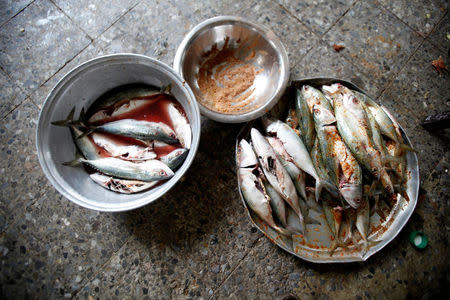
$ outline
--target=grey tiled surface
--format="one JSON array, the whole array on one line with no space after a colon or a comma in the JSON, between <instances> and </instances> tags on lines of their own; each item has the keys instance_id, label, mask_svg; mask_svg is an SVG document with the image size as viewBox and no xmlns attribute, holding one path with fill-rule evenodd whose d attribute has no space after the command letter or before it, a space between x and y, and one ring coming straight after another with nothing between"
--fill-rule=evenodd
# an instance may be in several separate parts
<instances>
[{"instance_id":1,"label":"grey tiled surface","mask_svg":"<svg viewBox=\"0 0 450 300\"><path fill-rule=\"evenodd\" d=\"M25 94L21 88L17 85L14 82L6 73L0 70L0 81L2 93L0 96L1 105L0 110L0 119L2 119L24 100Z\"/></svg>"},{"instance_id":2,"label":"grey tiled surface","mask_svg":"<svg viewBox=\"0 0 450 300\"><path fill-rule=\"evenodd\" d=\"M5 0L0 2L0 24L2 25L7 22L10 18L14 16L32 2L32 0Z\"/></svg>"},{"instance_id":3,"label":"grey tiled surface","mask_svg":"<svg viewBox=\"0 0 450 300\"><path fill-rule=\"evenodd\" d=\"M420 36L390 13L382 8L374 1L369 0L356 3L349 11L323 38L331 48L335 43L346 47L340 53L350 60L358 67L366 72L377 81L381 80L385 82L392 78L404 64L422 40Z\"/></svg>"},{"instance_id":4,"label":"grey tiled surface","mask_svg":"<svg viewBox=\"0 0 450 300\"><path fill-rule=\"evenodd\" d=\"M399 0L395 1L383 0L378 0L381 4L391 11L399 18L417 31L424 35L430 32L440 19L444 15L448 8L448 1L442 0Z\"/></svg>"},{"instance_id":5,"label":"grey tiled surface","mask_svg":"<svg viewBox=\"0 0 450 300\"><path fill-rule=\"evenodd\" d=\"M103 32L140 1L138 0L111 0L106 2L99 0L82 0L74 1L54 0L53 2L76 24L87 33L90 37L94 38Z\"/></svg>"},{"instance_id":6,"label":"grey tiled surface","mask_svg":"<svg viewBox=\"0 0 450 300\"><path fill-rule=\"evenodd\" d=\"M69 18L48 0L40 0L34 2L21 13L0 28L0 39L2 42L0 45L0 65L19 86L27 90L33 90L39 87L46 79L52 75L68 61L78 54L83 48L87 46L90 40L81 30L77 28Z\"/></svg>"},{"instance_id":7,"label":"grey tiled surface","mask_svg":"<svg viewBox=\"0 0 450 300\"><path fill-rule=\"evenodd\" d=\"M294 1L284 0L277 0L282 5L299 20L307 26L314 32L319 35L322 35L331 28L338 19L342 17L352 5L357 1L352 0L348 0L326 1L322 0L314 1L304 1L298 0Z\"/></svg>"},{"instance_id":8,"label":"grey tiled surface","mask_svg":"<svg viewBox=\"0 0 450 300\"><path fill-rule=\"evenodd\" d=\"M434 29L429 36L429 41L444 51L448 51L448 50L450 46L450 16L448 12L447 13L447 14L442 18L440 22Z\"/></svg>"},{"instance_id":9,"label":"grey tiled surface","mask_svg":"<svg viewBox=\"0 0 450 300\"><path fill-rule=\"evenodd\" d=\"M0 139L1 143L0 184L0 288L2 298L131 298L166 299L204 298L271 299L288 294L296 294L300 299L379 298L432 298L445 293L448 283L449 199L449 132L429 133L419 125L426 114L449 110L449 76L436 74L430 63L441 55L449 66L449 16L445 1L245 1L152 1L148 0L110 1L89 1L37 0L32 1L3 1L0 5ZM161 199L143 208L123 213L101 213L81 208L58 194L47 181L40 168L35 151L35 133L39 110L52 86L76 65L99 55L121 52L131 52L148 55L171 64L178 45L186 33L201 20L218 15L238 15L271 28L281 38L289 53L292 79L320 76L330 76L350 80L364 89L397 116L418 151L421 170L421 189L418 206L410 221L395 240L380 253L361 264L337 265L315 265L296 258L273 245L252 226L238 197L234 167L234 142L241 125L224 125L202 118L202 138L196 159L183 180ZM429 235L429 245L425 251L417 252L407 241L412 230L422 230ZM339 54L332 49L333 43L346 46Z\"/></svg>"}]
</instances>

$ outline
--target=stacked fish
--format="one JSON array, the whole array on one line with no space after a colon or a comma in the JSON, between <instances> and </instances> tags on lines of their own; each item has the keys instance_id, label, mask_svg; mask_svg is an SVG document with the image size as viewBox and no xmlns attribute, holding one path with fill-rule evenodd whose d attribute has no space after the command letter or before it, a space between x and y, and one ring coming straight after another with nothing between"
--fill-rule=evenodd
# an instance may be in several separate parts
<instances>
[{"instance_id":1,"label":"stacked fish","mask_svg":"<svg viewBox=\"0 0 450 300\"><path fill-rule=\"evenodd\" d=\"M404 195L407 178L406 169L406 151L414 151L409 146L405 145L397 123L385 110L364 94L354 91L339 83L317 89L307 85L295 90L295 107L290 108L285 122L263 117L261 126L264 136L256 127L250 130L250 143L243 139L238 143L237 160L239 177L242 194L248 205L259 217L275 230L284 235L302 234L306 238L305 224L315 221L309 218L309 210L313 209L324 215L332 236L332 250L339 246L345 247L350 244L362 243L366 248L378 242L368 240L371 206L376 210L378 199L391 200ZM293 226L289 221L293 214L297 216L297 226Z\"/></svg>"},{"instance_id":2,"label":"stacked fish","mask_svg":"<svg viewBox=\"0 0 450 300\"><path fill-rule=\"evenodd\" d=\"M73 120L74 108L66 120L53 122L54 125L69 127L75 144L78 150L76 159L63 164L69 166L85 165L90 172L90 177L93 181L110 190L121 193L135 193L147 190L172 177L175 171L185 159L191 145L192 134L188 120L182 108L173 96L151 87L125 88L117 93L108 93L107 97L100 97L89 110L91 114L85 114L83 109L78 120Z\"/></svg>"}]
</instances>

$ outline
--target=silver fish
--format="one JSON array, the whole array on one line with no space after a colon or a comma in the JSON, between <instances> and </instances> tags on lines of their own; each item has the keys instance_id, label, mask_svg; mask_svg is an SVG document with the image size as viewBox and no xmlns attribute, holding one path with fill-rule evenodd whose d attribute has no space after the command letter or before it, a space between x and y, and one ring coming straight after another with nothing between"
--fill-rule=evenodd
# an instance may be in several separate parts
<instances>
[{"instance_id":1,"label":"silver fish","mask_svg":"<svg viewBox=\"0 0 450 300\"><path fill-rule=\"evenodd\" d=\"M360 167L348 148L343 141L335 125L336 121L331 111L331 107L328 102L320 102L313 106L315 124L319 147L323 162L327 169L330 177L338 188L344 199L354 208L358 207L362 196L362 172Z\"/></svg>"},{"instance_id":2,"label":"silver fish","mask_svg":"<svg viewBox=\"0 0 450 300\"><path fill-rule=\"evenodd\" d=\"M140 85L135 85L123 86L117 89L112 90L106 93L99 98L92 106L96 111L106 109L106 108L113 109L123 104L130 100L136 100L140 99L142 100L150 98L154 98L152 96L157 94L161 94L161 88L159 88L147 85L144 86L139 84Z\"/></svg>"},{"instance_id":3,"label":"silver fish","mask_svg":"<svg viewBox=\"0 0 450 300\"><path fill-rule=\"evenodd\" d=\"M144 146L135 144L131 144L119 141L105 134L95 132L91 134L91 138L93 139L94 143L103 148L112 156L126 160L135 161L139 161L153 159L157 157L156 153L152 151L152 147Z\"/></svg>"},{"instance_id":4,"label":"silver fish","mask_svg":"<svg viewBox=\"0 0 450 300\"><path fill-rule=\"evenodd\" d=\"M306 199L305 176L304 172L300 169L293 163L289 161L290 157L284 148L283 144L278 138L272 137L267 137L267 140L272 147L278 155L280 161L290 176L297 190L304 200Z\"/></svg>"},{"instance_id":5,"label":"silver fish","mask_svg":"<svg viewBox=\"0 0 450 300\"><path fill-rule=\"evenodd\" d=\"M263 181L266 192L270 199L270 204L273 212L278 219L285 228L287 227L287 222L286 207L285 202L275 189L266 181L265 180Z\"/></svg>"},{"instance_id":6,"label":"silver fish","mask_svg":"<svg viewBox=\"0 0 450 300\"><path fill-rule=\"evenodd\" d=\"M81 136L85 133L79 129L75 126L71 126L68 128L70 128L72 135L74 141L77 147L81 152L86 159L92 160L100 158L99 149L90 137L86 136L82 137Z\"/></svg>"},{"instance_id":7,"label":"silver fish","mask_svg":"<svg viewBox=\"0 0 450 300\"><path fill-rule=\"evenodd\" d=\"M332 255L337 247L343 245L340 239L340 231L342 223L343 213L342 207L335 205L333 200L330 199L328 194L325 194L325 198L321 202L326 221L332 235L331 243L330 248L330 255Z\"/></svg>"},{"instance_id":8,"label":"silver fish","mask_svg":"<svg viewBox=\"0 0 450 300\"><path fill-rule=\"evenodd\" d=\"M265 222L271 227L278 232L284 235L291 235L292 233L288 230L281 227L276 224L273 218L272 213L272 209L270 203L270 199L266 192L260 176L254 174L257 173L258 175L258 168L239 168L238 173L242 193L246 202L252 211L253 211Z\"/></svg>"},{"instance_id":9,"label":"silver fish","mask_svg":"<svg viewBox=\"0 0 450 300\"><path fill-rule=\"evenodd\" d=\"M271 185L294 210L299 216L299 217L303 224L304 220L299 204L298 198L295 187L289 175L277 157L276 153L261 133L256 128L252 128L250 133L253 146L265 176Z\"/></svg>"},{"instance_id":10,"label":"silver fish","mask_svg":"<svg viewBox=\"0 0 450 300\"><path fill-rule=\"evenodd\" d=\"M148 160L143 162L137 163L111 157L92 160L87 160L83 158L77 158L70 162L64 163L64 165L71 166L75 166L81 163L83 163L105 174L119 178L144 181L156 181L171 178L174 174L172 170L159 160Z\"/></svg>"},{"instance_id":11,"label":"silver fish","mask_svg":"<svg viewBox=\"0 0 450 300\"><path fill-rule=\"evenodd\" d=\"M55 121L50 124L54 125L59 126L69 127L73 140L78 149L85 158L90 159L95 159L100 158L100 150L92 140L81 130L77 127L80 125L78 121L74 121L75 108L74 106L69 113L66 119L64 120ZM81 110L84 111L84 109Z\"/></svg>"},{"instance_id":12,"label":"silver fish","mask_svg":"<svg viewBox=\"0 0 450 300\"><path fill-rule=\"evenodd\" d=\"M311 151L311 158L317 172L319 176L323 181L328 182L334 182L331 179L327 169L324 164L322 157L322 155L320 151L318 138L316 137L314 141L313 147ZM330 186L327 190L335 197L339 197L339 192L336 187L330 188Z\"/></svg>"},{"instance_id":13,"label":"silver fish","mask_svg":"<svg viewBox=\"0 0 450 300\"><path fill-rule=\"evenodd\" d=\"M169 103L167 109L168 113L171 120L177 137L181 145L186 149L190 149L192 140L192 134L190 125L187 119L178 109L173 103Z\"/></svg>"},{"instance_id":14,"label":"silver fish","mask_svg":"<svg viewBox=\"0 0 450 300\"><path fill-rule=\"evenodd\" d=\"M380 152L376 148L373 142L367 115L361 102L350 90L341 84L337 83L330 86L323 86L323 90L333 99L335 115L339 132L346 144L358 161L378 179L380 180L387 191L392 194L394 192L391 180L383 164Z\"/></svg>"},{"instance_id":15,"label":"silver fish","mask_svg":"<svg viewBox=\"0 0 450 300\"><path fill-rule=\"evenodd\" d=\"M363 102L368 111L370 111L377 123L382 133L389 138L399 143L400 143L392 121L382 108L374 101L371 98L364 94L356 91L352 91L356 96L359 100Z\"/></svg>"},{"instance_id":16,"label":"silver fish","mask_svg":"<svg viewBox=\"0 0 450 300\"><path fill-rule=\"evenodd\" d=\"M120 115L131 112L150 103L157 101L158 98L156 96L149 99L142 99L132 100L126 99L117 103L115 103L112 107L101 109L96 112L91 116L89 117L88 122L90 123L99 122L97 121L108 122L114 119L120 118Z\"/></svg>"},{"instance_id":17,"label":"silver fish","mask_svg":"<svg viewBox=\"0 0 450 300\"><path fill-rule=\"evenodd\" d=\"M369 226L370 218L370 210L369 201L365 196L360 206L358 208L356 212L356 227L361 236L364 241L367 241L368 237Z\"/></svg>"},{"instance_id":18,"label":"silver fish","mask_svg":"<svg viewBox=\"0 0 450 300\"><path fill-rule=\"evenodd\" d=\"M174 150L168 154L159 158L159 160L165 164L172 170L174 170L183 163L189 151L183 148L179 148Z\"/></svg>"},{"instance_id":19,"label":"silver fish","mask_svg":"<svg viewBox=\"0 0 450 300\"><path fill-rule=\"evenodd\" d=\"M124 119L120 120L107 123L91 128L89 133L96 131L101 131L113 134L121 135L143 140L160 140L167 143L171 144L179 142L175 133L167 124L160 122L156 122L140 121L132 119Z\"/></svg>"},{"instance_id":20,"label":"silver fish","mask_svg":"<svg viewBox=\"0 0 450 300\"><path fill-rule=\"evenodd\" d=\"M159 183L157 181L149 182L134 180L128 180L116 178L99 173L94 173L90 174L90 178L95 182L105 188L116 192L128 194L141 192L149 189Z\"/></svg>"},{"instance_id":21,"label":"silver fish","mask_svg":"<svg viewBox=\"0 0 450 300\"><path fill-rule=\"evenodd\" d=\"M345 218L342 227L343 237L342 241L347 244L351 241L355 244L357 243L353 234L353 230L355 222L356 217L356 213L355 209L351 208L349 208L345 210Z\"/></svg>"},{"instance_id":22,"label":"silver fish","mask_svg":"<svg viewBox=\"0 0 450 300\"><path fill-rule=\"evenodd\" d=\"M239 143L237 152L237 156L238 166L241 168L254 167L258 165L258 160L254 151L250 144L244 139L242 139Z\"/></svg>"},{"instance_id":23,"label":"silver fish","mask_svg":"<svg viewBox=\"0 0 450 300\"><path fill-rule=\"evenodd\" d=\"M297 89L295 91L295 107L297 115L299 122L299 126L302 138L308 150L311 151L315 138L315 133L314 122L311 110L308 105L307 99L310 99L316 96L316 92L321 93L308 85L303 85L301 91Z\"/></svg>"},{"instance_id":24,"label":"silver fish","mask_svg":"<svg viewBox=\"0 0 450 300\"><path fill-rule=\"evenodd\" d=\"M322 188L330 185L331 184L321 180L312 162L309 152L296 132L286 124L278 120L276 122L263 117L263 122L266 132L271 136L277 137L282 143L286 152L290 157L289 161L295 164L296 166L310 175L316 180L316 199L318 202Z\"/></svg>"}]
</instances>

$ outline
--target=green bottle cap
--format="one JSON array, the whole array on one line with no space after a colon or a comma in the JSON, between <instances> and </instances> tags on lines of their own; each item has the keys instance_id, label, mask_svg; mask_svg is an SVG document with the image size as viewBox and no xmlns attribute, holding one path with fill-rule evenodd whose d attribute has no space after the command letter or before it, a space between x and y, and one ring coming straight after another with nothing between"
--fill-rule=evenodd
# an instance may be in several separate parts
<instances>
[{"instance_id":1,"label":"green bottle cap","mask_svg":"<svg viewBox=\"0 0 450 300\"><path fill-rule=\"evenodd\" d=\"M418 231L414 231L410 234L409 239L412 245L419 249L423 249L427 246L428 242L428 240L427 235L422 232Z\"/></svg>"}]
</instances>

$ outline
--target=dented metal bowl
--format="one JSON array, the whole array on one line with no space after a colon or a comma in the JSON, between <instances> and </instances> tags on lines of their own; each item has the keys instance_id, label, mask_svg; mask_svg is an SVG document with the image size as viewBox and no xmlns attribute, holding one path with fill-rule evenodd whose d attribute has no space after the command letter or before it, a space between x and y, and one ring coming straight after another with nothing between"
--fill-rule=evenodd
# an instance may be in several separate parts
<instances>
[{"instance_id":1,"label":"dented metal bowl","mask_svg":"<svg viewBox=\"0 0 450 300\"><path fill-rule=\"evenodd\" d=\"M204 21L193 28L186 36L178 48L174 61L174 69L188 82L198 101L201 113L209 118L220 122L229 123L247 122L261 116L273 107L283 94L289 79L289 63L286 51L282 43L272 31L260 25L247 21L240 17L218 16ZM236 49L235 56L243 61L248 57L252 56L252 65L263 71L255 75L253 96L252 110L241 113L224 113L212 110L203 105L199 101L203 96L198 83L198 76L200 67L207 57L205 54L215 46L221 50L226 43L230 49Z\"/></svg>"},{"instance_id":2,"label":"dented metal bowl","mask_svg":"<svg viewBox=\"0 0 450 300\"><path fill-rule=\"evenodd\" d=\"M382 220L376 213L370 218L371 228L369 239L379 241L380 242L371 247L366 251L360 247L350 246L346 249L342 248L337 248L331 256L329 247L331 242L330 232L326 223L326 220L317 213L316 217L321 220L321 224L308 224L307 229L308 241L299 235L288 237L279 234L270 227L248 208L242 194L239 179L238 181L240 196L243 204L251 220L256 227L275 244L291 254L308 261L316 263L336 263L357 262L364 261L382 249L395 238L406 224L414 211L417 201L420 181L417 155L412 152L407 152L407 169L409 174L406 191L410 201L403 199L398 201L390 211L385 220ZM367 94L353 83L346 81L333 78L313 78L301 80L293 81L285 94L275 107L269 112L271 116L282 119L286 116L288 106L293 97L290 97L290 93L293 87L300 87L305 84L317 87L323 85L328 85L332 83L341 83L346 86L362 93ZM247 123L237 136L236 145L236 156L239 141L244 138L248 140L251 127L258 125L258 120ZM407 144L412 146L409 139L403 129L400 127L404 139Z\"/></svg>"},{"instance_id":3,"label":"dented metal bowl","mask_svg":"<svg viewBox=\"0 0 450 300\"><path fill-rule=\"evenodd\" d=\"M200 113L193 94L190 88L175 71L168 66L154 59L142 55L130 54L116 54L95 58L76 67L63 77L52 90L46 100L40 113L36 138L36 143L39 160L44 173L57 190L68 199L81 206L100 211L123 211L140 207L154 201L171 189L189 168L196 154L200 137ZM82 168L64 167L62 163L74 159L76 150L69 129L51 125L52 121L65 119L73 107L76 107L76 117L84 106L86 110L99 96L116 87L133 83L142 83L159 87L171 85L171 92L183 107L191 125L193 137L190 151L182 166L177 170L172 178L160 185L148 191L134 194L121 194L105 189L90 179L88 173Z\"/></svg>"}]
</instances>

